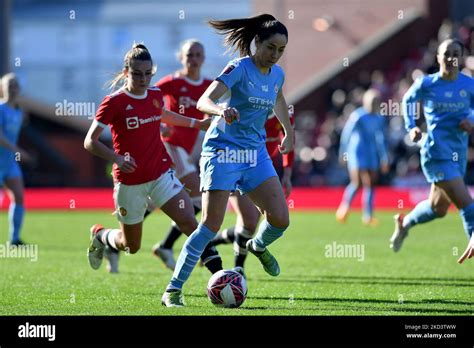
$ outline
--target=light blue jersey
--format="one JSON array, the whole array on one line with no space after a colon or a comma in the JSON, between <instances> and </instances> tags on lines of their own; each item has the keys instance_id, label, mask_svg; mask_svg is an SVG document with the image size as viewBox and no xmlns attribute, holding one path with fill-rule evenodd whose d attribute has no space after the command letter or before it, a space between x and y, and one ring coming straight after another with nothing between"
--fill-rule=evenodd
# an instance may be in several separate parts
<instances>
[{"instance_id":1,"label":"light blue jersey","mask_svg":"<svg viewBox=\"0 0 474 348\"><path fill-rule=\"evenodd\" d=\"M222 117L215 117L206 134L203 144L203 152L213 152L227 147L245 149L258 149L265 144L266 133L264 126L268 116L272 114L278 93L281 89L284 82L284 73L281 67L275 64L268 74L262 74L255 65L249 56L232 60L216 79L226 85L230 92L230 98L227 105L236 108L240 114L240 121L228 125Z\"/></svg>"},{"instance_id":2,"label":"light blue jersey","mask_svg":"<svg viewBox=\"0 0 474 348\"><path fill-rule=\"evenodd\" d=\"M240 114L240 121L235 121L230 125L226 124L224 119L220 117L215 117L204 139L200 163L201 171L201 191L218 190L239 191L244 194L253 190L266 180L277 175L267 151L265 141L266 137L265 124L268 116L272 114L278 94L282 87L284 80L284 71L277 65L272 66L268 74L262 74L248 56L231 61L223 71L216 79L226 85L230 93L220 99L225 99L228 106L236 108Z\"/></svg>"},{"instance_id":3,"label":"light blue jersey","mask_svg":"<svg viewBox=\"0 0 474 348\"><path fill-rule=\"evenodd\" d=\"M416 102L422 99L424 113L427 125L427 136L423 143L421 152L426 159L445 160L465 159L467 155L468 139L468 134L459 128L459 123L471 114L471 109L474 105L474 79L459 72L458 78L453 81L443 80L438 72L430 75L418 78L403 97L402 107L404 112L405 128L409 131L416 126L415 119Z\"/></svg>"},{"instance_id":4,"label":"light blue jersey","mask_svg":"<svg viewBox=\"0 0 474 348\"><path fill-rule=\"evenodd\" d=\"M13 144L17 144L19 135L21 129L22 123L22 111L19 109L15 109L11 107L3 101L0 105L0 129L1 133L9 142ZM0 146L0 168L4 169L9 167L15 160L15 154L9 150L4 147Z\"/></svg>"},{"instance_id":5,"label":"light blue jersey","mask_svg":"<svg viewBox=\"0 0 474 348\"><path fill-rule=\"evenodd\" d=\"M381 115L368 113L363 107L358 107L350 116L341 134L340 147L339 153L341 158L347 157L348 165L349 169L365 169L376 170L380 168L382 162L388 163L384 132L384 121Z\"/></svg>"}]
</instances>

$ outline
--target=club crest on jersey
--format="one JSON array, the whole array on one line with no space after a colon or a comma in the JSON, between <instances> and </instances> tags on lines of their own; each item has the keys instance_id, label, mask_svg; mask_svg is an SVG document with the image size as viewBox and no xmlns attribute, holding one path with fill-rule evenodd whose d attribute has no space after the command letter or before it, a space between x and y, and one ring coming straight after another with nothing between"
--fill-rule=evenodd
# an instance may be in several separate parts
<instances>
[{"instance_id":1,"label":"club crest on jersey","mask_svg":"<svg viewBox=\"0 0 474 348\"><path fill-rule=\"evenodd\" d=\"M464 98L465 96L466 98L467 94L466 90L462 89L461 91L460 89L459 95Z\"/></svg>"},{"instance_id":2,"label":"club crest on jersey","mask_svg":"<svg viewBox=\"0 0 474 348\"><path fill-rule=\"evenodd\" d=\"M128 213L126 209L122 207L121 208L120 206L119 211L120 216L125 217Z\"/></svg>"},{"instance_id":3,"label":"club crest on jersey","mask_svg":"<svg viewBox=\"0 0 474 348\"><path fill-rule=\"evenodd\" d=\"M156 108L160 109L158 108L161 108L161 104L160 103L157 99L153 99L153 104Z\"/></svg>"},{"instance_id":4,"label":"club crest on jersey","mask_svg":"<svg viewBox=\"0 0 474 348\"><path fill-rule=\"evenodd\" d=\"M261 87L263 92L268 92L268 85L262 85Z\"/></svg>"},{"instance_id":5,"label":"club crest on jersey","mask_svg":"<svg viewBox=\"0 0 474 348\"><path fill-rule=\"evenodd\" d=\"M133 117L130 117L126 118L126 121L127 129L137 129L139 126L139 121L137 116Z\"/></svg>"}]
</instances>

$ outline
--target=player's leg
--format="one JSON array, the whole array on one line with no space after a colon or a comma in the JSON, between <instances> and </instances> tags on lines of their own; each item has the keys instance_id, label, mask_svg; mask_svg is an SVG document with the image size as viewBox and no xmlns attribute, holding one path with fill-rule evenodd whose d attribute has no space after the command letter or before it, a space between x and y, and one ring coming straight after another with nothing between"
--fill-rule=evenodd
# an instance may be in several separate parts
<instances>
[{"instance_id":1,"label":"player's leg","mask_svg":"<svg viewBox=\"0 0 474 348\"><path fill-rule=\"evenodd\" d=\"M282 187L280 182L277 176L272 176L266 180L253 190L248 193L250 198L259 209L265 218L260 224L256 236L248 241L247 246L250 252L257 256L262 264L266 272L272 276L276 276L280 273L280 269L276 260L268 250L268 246L283 235L284 231L289 227L289 213Z\"/></svg>"},{"instance_id":2,"label":"player's leg","mask_svg":"<svg viewBox=\"0 0 474 348\"><path fill-rule=\"evenodd\" d=\"M430 193L428 199L423 201L419 202L411 212L405 216L404 214L398 214L394 216L395 224L395 230L390 240L390 247L396 252L400 249L404 240L408 235L409 229L418 224L426 223L435 219L444 217L448 211L451 201L442 188L438 184L434 183L431 186Z\"/></svg>"},{"instance_id":3,"label":"player's leg","mask_svg":"<svg viewBox=\"0 0 474 348\"><path fill-rule=\"evenodd\" d=\"M230 194L229 198L229 202L233 210L235 211L237 216L236 225L229 227L218 232L211 242L212 245L216 246L222 244L229 244L234 243L235 239L235 228L236 226L242 218L239 211L238 206L238 200L237 196L240 194L236 191L235 191Z\"/></svg>"},{"instance_id":4,"label":"player's leg","mask_svg":"<svg viewBox=\"0 0 474 348\"><path fill-rule=\"evenodd\" d=\"M351 204L358 190L361 185L361 179L359 169L354 167L349 169L350 183L346 187L340 204L336 212L336 218L338 222L343 223L346 221Z\"/></svg>"},{"instance_id":5,"label":"player's leg","mask_svg":"<svg viewBox=\"0 0 474 348\"><path fill-rule=\"evenodd\" d=\"M448 181L444 181L437 183L437 186L441 188L453 203L459 210L463 223L465 232L468 238L471 238L474 230L474 202L470 194L466 185L461 177L456 178Z\"/></svg>"},{"instance_id":6,"label":"player's leg","mask_svg":"<svg viewBox=\"0 0 474 348\"><path fill-rule=\"evenodd\" d=\"M373 216L374 194L375 186L377 178L377 172L373 170L360 170L360 176L363 187L362 206L363 204L363 215L362 220L364 224L369 225L375 226L377 223L376 219Z\"/></svg>"},{"instance_id":7,"label":"player's leg","mask_svg":"<svg viewBox=\"0 0 474 348\"><path fill-rule=\"evenodd\" d=\"M244 272L243 268L248 251L246 247L247 241L251 239L255 232L260 217L260 213L248 196L237 193L235 197L236 203L237 221L235 227L235 238L233 242L235 261L235 270L243 274Z\"/></svg>"},{"instance_id":8,"label":"player's leg","mask_svg":"<svg viewBox=\"0 0 474 348\"><path fill-rule=\"evenodd\" d=\"M4 184L8 197L9 195L10 202L8 215L9 219L9 237L11 245L16 245L23 244L20 238L20 235L24 217L25 210L24 207L24 186L23 179L20 168L17 162L14 162L11 167L4 180Z\"/></svg>"},{"instance_id":9,"label":"player's leg","mask_svg":"<svg viewBox=\"0 0 474 348\"><path fill-rule=\"evenodd\" d=\"M181 291L182 287L189 277L197 262L202 253L222 224L230 191L217 190L203 192L203 209L201 222L193 233L189 236L184 244L179 256L177 262L172 278L165 291L162 298L162 304L168 307L179 307L184 305Z\"/></svg>"},{"instance_id":10,"label":"player's leg","mask_svg":"<svg viewBox=\"0 0 474 348\"><path fill-rule=\"evenodd\" d=\"M195 166L191 162L189 154L181 147L165 143L164 142L166 148L172 159L175 166L175 175L185 187L193 202L195 216L201 211L201 194L199 188L199 177ZM175 261L173 253L173 248L174 244L182 234L175 222L172 220L170 229L163 240L152 247L153 254L162 260L169 269L174 270L175 265Z\"/></svg>"}]
</instances>

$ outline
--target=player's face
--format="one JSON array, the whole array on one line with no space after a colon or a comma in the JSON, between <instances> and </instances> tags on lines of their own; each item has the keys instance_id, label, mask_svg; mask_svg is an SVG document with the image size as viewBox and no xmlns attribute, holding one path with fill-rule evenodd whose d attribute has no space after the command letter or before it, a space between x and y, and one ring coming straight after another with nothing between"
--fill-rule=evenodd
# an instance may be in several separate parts
<instances>
[{"instance_id":1,"label":"player's face","mask_svg":"<svg viewBox=\"0 0 474 348\"><path fill-rule=\"evenodd\" d=\"M201 67L205 59L203 47L197 43L190 43L192 44L187 44L182 48L181 53L181 64L189 70L199 70Z\"/></svg>"},{"instance_id":2,"label":"player's face","mask_svg":"<svg viewBox=\"0 0 474 348\"><path fill-rule=\"evenodd\" d=\"M438 54L437 58L440 66L443 70L450 71L454 71L459 69L460 62L461 56L461 48L458 43L453 42L449 43L442 43L438 50Z\"/></svg>"},{"instance_id":3,"label":"player's face","mask_svg":"<svg viewBox=\"0 0 474 348\"><path fill-rule=\"evenodd\" d=\"M257 49L255 54L258 61L263 67L269 68L273 65L276 64L283 54L288 40L286 36L281 34L274 34L266 40L256 43Z\"/></svg>"},{"instance_id":4,"label":"player's face","mask_svg":"<svg viewBox=\"0 0 474 348\"><path fill-rule=\"evenodd\" d=\"M8 78L3 81L3 85L4 97L9 100L15 100L18 96L20 91L19 84L16 78Z\"/></svg>"},{"instance_id":5,"label":"player's face","mask_svg":"<svg viewBox=\"0 0 474 348\"><path fill-rule=\"evenodd\" d=\"M153 66L151 61L145 61L132 59L130 62L130 66L127 72L126 70L127 78L127 84L130 91L134 94L144 94L146 90L149 86L153 75Z\"/></svg>"}]
</instances>

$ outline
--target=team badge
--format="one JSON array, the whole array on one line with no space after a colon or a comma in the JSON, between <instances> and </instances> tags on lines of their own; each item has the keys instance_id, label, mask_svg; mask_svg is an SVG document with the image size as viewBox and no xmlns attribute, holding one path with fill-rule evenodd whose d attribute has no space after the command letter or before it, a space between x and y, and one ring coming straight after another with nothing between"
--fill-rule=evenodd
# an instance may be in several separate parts
<instances>
[{"instance_id":1,"label":"team badge","mask_svg":"<svg viewBox=\"0 0 474 348\"><path fill-rule=\"evenodd\" d=\"M139 127L139 123L138 118L137 116L133 117L130 117L126 118L126 121L127 129L135 129Z\"/></svg>"},{"instance_id":2,"label":"team badge","mask_svg":"<svg viewBox=\"0 0 474 348\"><path fill-rule=\"evenodd\" d=\"M157 99L153 99L153 104L156 108L160 109L158 108L161 108L161 104L160 103Z\"/></svg>"},{"instance_id":3,"label":"team badge","mask_svg":"<svg viewBox=\"0 0 474 348\"><path fill-rule=\"evenodd\" d=\"M460 89L459 95L464 98L465 96L466 98L467 94L466 90L462 89L461 91Z\"/></svg>"},{"instance_id":4,"label":"team badge","mask_svg":"<svg viewBox=\"0 0 474 348\"><path fill-rule=\"evenodd\" d=\"M120 216L125 217L127 214L128 213L126 209L122 207L121 208L120 206L119 211Z\"/></svg>"}]
</instances>

